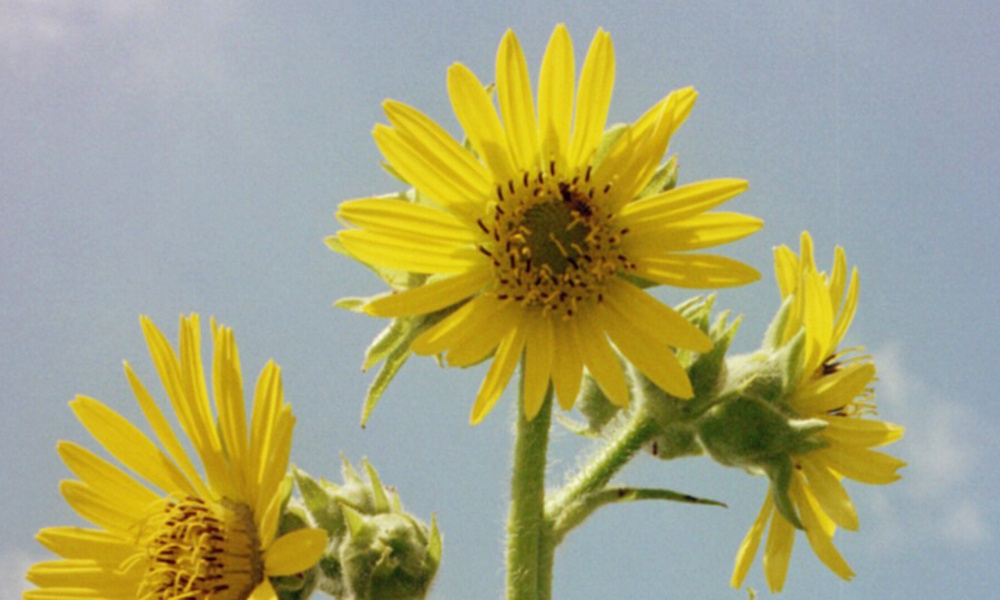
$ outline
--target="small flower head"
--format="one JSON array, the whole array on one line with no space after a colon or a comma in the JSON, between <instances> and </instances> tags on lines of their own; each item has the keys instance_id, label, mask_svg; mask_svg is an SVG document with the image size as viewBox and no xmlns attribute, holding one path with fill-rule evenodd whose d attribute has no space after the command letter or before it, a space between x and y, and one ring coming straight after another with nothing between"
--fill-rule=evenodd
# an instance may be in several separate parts
<instances>
[{"instance_id":1,"label":"small flower head","mask_svg":"<svg viewBox=\"0 0 1000 600\"><path fill-rule=\"evenodd\" d=\"M466 67L456 63L448 71L448 88L454 110L466 134L471 150L458 143L427 116L397 101L383 104L390 126L378 125L373 136L394 172L415 187L423 203L370 197L342 203L337 216L353 227L337 234L339 243L352 257L375 267L427 275L425 284L376 299L363 307L371 315L395 318L452 311L415 338L409 348L421 355L442 355L449 365L465 367L494 357L473 406L471 421L479 422L497 401L523 356L525 411L529 418L537 413L551 383L563 409L573 406L585 366L611 401L623 406L629 400L626 378L614 348L665 391L689 399L694 391L673 349L710 350L709 337L636 285L637 280L697 289L743 285L759 278L756 270L728 258L691 252L733 241L760 229L761 220L737 214L705 212L747 189L746 181L731 179L712 180L664 190L665 170L658 168L671 138L692 110L696 94L690 87L669 94L633 123L604 136L614 77L614 58L610 35L599 30L589 48L574 97L575 71L572 42L561 24L553 33L542 62L536 101L517 36L508 31L501 42L496 63L497 111L484 85Z\"/></svg>"},{"instance_id":2,"label":"small flower head","mask_svg":"<svg viewBox=\"0 0 1000 600\"><path fill-rule=\"evenodd\" d=\"M760 465L771 478L771 491L738 553L731 584L740 587L766 530L770 529L764 553L765 576L770 590L779 592L784 584L797 527L803 529L816 556L836 574L848 581L855 575L832 543L837 526L853 531L859 526L856 510L841 482L844 477L868 484L888 484L900 478L896 471L906 463L872 448L892 443L902 436L904 428L872 418L875 413L873 385L876 377L875 367L868 357L857 353L863 349L839 349L856 311L859 288L856 268L849 275L844 250L836 248L833 269L829 274L817 270L810 235L803 232L799 256L784 245L775 251L777 280L785 305L768 337L782 361L789 362L774 379L784 381L783 392L770 407L760 403L756 408L785 416L790 424L799 423L797 431L790 431L787 444Z\"/></svg>"},{"instance_id":3,"label":"small flower head","mask_svg":"<svg viewBox=\"0 0 1000 600\"><path fill-rule=\"evenodd\" d=\"M181 320L181 343L178 355L151 321L143 317L142 325L154 362L180 424L202 462L205 476L198 472L167 419L127 362L125 373L159 445L118 414L97 400L79 396L69 404L84 426L107 451L132 472L125 471L76 444L60 441L59 454L80 480L63 481L61 491L73 509L98 528L57 527L40 530L39 541L63 559L33 565L27 577L39 588L26 592L24 598L136 598L142 600L163 600L169 598L236 600L278 598L268 578L306 570L318 561L327 538L322 531L308 527L278 538L278 522L284 498L280 486L287 467L294 423L289 404L284 403L279 367L268 362L258 380L249 427L246 420L242 379L232 330L212 324L214 351L212 366L214 417L201 361L199 318L195 315Z\"/></svg>"}]
</instances>

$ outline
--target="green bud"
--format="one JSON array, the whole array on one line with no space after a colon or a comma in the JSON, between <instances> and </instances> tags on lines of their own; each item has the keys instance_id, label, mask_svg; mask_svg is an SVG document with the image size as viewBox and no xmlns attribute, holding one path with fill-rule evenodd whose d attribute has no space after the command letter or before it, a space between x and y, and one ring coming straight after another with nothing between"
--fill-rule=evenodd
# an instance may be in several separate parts
<instances>
[{"instance_id":1,"label":"green bud","mask_svg":"<svg viewBox=\"0 0 1000 600\"><path fill-rule=\"evenodd\" d=\"M442 552L441 536L434 521L428 526L403 510L397 493L383 485L375 469L366 461L361 462L366 479L344 458L342 467L343 485L338 485L313 478L299 468L294 470L306 511L313 522L328 532L331 541L319 565L321 589L334 596L348 600L416 600L424 597L429 589L437 570Z\"/></svg>"},{"instance_id":2,"label":"green bud","mask_svg":"<svg viewBox=\"0 0 1000 600\"><path fill-rule=\"evenodd\" d=\"M786 440L790 434L788 419L772 405L750 397L736 396L728 399L709 410L698 422L697 426L699 438L709 453L716 461L728 466L759 467L781 454L786 448Z\"/></svg>"}]
</instances>

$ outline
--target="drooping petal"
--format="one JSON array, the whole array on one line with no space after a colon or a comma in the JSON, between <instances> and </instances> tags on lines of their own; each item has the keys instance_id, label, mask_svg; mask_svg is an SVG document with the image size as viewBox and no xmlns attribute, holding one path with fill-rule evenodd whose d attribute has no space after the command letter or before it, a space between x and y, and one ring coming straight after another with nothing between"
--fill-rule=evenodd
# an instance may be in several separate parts
<instances>
[{"instance_id":1,"label":"drooping petal","mask_svg":"<svg viewBox=\"0 0 1000 600\"><path fill-rule=\"evenodd\" d=\"M528 420L533 419L541 408L550 384L554 350L555 352L551 318L539 314L531 317L526 325L527 329L525 348L524 367L523 396L525 415Z\"/></svg>"},{"instance_id":2,"label":"drooping petal","mask_svg":"<svg viewBox=\"0 0 1000 600\"><path fill-rule=\"evenodd\" d=\"M795 529L778 511L774 511L770 521L770 526L765 548L763 563L766 581L771 592L776 593L782 590L786 579L791 555L793 549L795 536Z\"/></svg>"},{"instance_id":3,"label":"drooping petal","mask_svg":"<svg viewBox=\"0 0 1000 600\"><path fill-rule=\"evenodd\" d=\"M522 325L511 330L501 342L488 372L482 383L471 413L470 420L473 425L480 422L490 410L498 399L509 381L520 358L524 347L527 331Z\"/></svg>"},{"instance_id":4,"label":"drooping petal","mask_svg":"<svg viewBox=\"0 0 1000 600\"><path fill-rule=\"evenodd\" d=\"M117 567L124 561L137 553L133 535L120 535L104 530L89 529L77 527L51 527L40 530L36 538L43 546L64 559L91 559Z\"/></svg>"},{"instance_id":5,"label":"drooping petal","mask_svg":"<svg viewBox=\"0 0 1000 600\"><path fill-rule=\"evenodd\" d=\"M808 481L808 488L822 509L838 526L851 531L858 529L858 517L854 505L849 496L837 477L811 460L801 460L800 465Z\"/></svg>"},{"instance_id":6,"label":"drooping petal","mask_svg":"<svg viewBox=\"0 0 1000 600\"><path fill-rule=\"evenodd\" d=\"M579 392L583 375L583 360L572 340L572 330L564 323L556 323L553 328L555 347L552 368L552 381L560 405L564 410L568 410L572 407Z\"/></svg>"},{"instance_id":7,"label":"drooping petal","mask_svg":"<svg viewBox=\"0 0 1000 600\"><path fill-rule=\"evenodd\" d=\"M810 496L804 495L804 501L797 503L807 538L816 556L832 571L845 580L851 580L855 575L832 542L832 534L827 536L819 522L818 507Z\"/></svg>"},{"instance_id":8,"label":"drooping petal","mask_svg":"<svg viewBox=\"0 0 1000 600\"><path fill-rule=\"evenodd\" d=\"M773 498L768 494L756 519L741 543L735 559L734 570L731 578L730 585L735 588L741 587L756 554L770 518L774 510Z\"/></svg>"}]
</instances>

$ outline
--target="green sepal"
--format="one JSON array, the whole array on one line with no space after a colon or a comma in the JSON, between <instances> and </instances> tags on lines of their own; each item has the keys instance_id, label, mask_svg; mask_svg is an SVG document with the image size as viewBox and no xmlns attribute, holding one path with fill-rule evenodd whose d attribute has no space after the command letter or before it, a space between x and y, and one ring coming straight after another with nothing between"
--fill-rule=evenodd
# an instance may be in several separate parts
<instances>
[{"instance_id":1,"label":"green sepal","mask_svg":"<svg viewBox=\"0 0 1000 600\"><path fill-rule=\"evenodd\" d=\"M791 307L794 300L793 295L786 298L766 329L762 343L762 350L773 350L782 345L782 340L787 322L791 312Z\"/></svg>"},{"instance_id":2,"label":"green sepal","mask_svg":"<svg viewBox=\"0 0 1000 600\"><path fill-rule=\"evenodd\" d=\"M660 166L643 189L637 194L636 199L641 199L673 189L676 185L678 180L678 163L676 155L670 157L664 164Z\"/></svg>"},{"instance_id":3,"label":"green sepal","mask_svg":"<svg viewBox=\"0 0 1000 600\"><path fill-rule=\"evenodd\" d=\"M778 512L791 524L797 529L804 530L804 527L795 508L794 502L790 499L789 490L792 479L794 468L791 458L787 454L776 458L764 468L771 482L770 491Z\"/></svg>"}]
</instances>

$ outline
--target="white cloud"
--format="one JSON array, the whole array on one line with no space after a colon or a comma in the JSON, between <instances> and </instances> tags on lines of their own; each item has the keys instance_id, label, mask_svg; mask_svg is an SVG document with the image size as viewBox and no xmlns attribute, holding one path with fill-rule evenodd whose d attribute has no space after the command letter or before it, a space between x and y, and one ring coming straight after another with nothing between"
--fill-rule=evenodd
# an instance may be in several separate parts
<instances>
[{"instance_id":1,"label":"white cloud","mask_svg":"<svg viewBox=\"0 0 1000 600\"><path fill-rule=\"evenodd\" d=\"M932 387L906 366L901 349L891 344L874 353L879 372L878 394L881 418L905 425L906 433L902 440L890 449L891 454L898 455L910 464L902 470L903 480L898 486L898 492L906 495L902 502L888 502L882 509L883 513L896 512L892 519L884 523L892 537L922 544L928 541L964 545L976 545L989 539L990 535L985 518L984 500L977 484L976 474L983 466L983 458L977 450L977 441L984 433L981 424L974 419L969 409L959 401Z\"/></svg>"}]
</instances>

